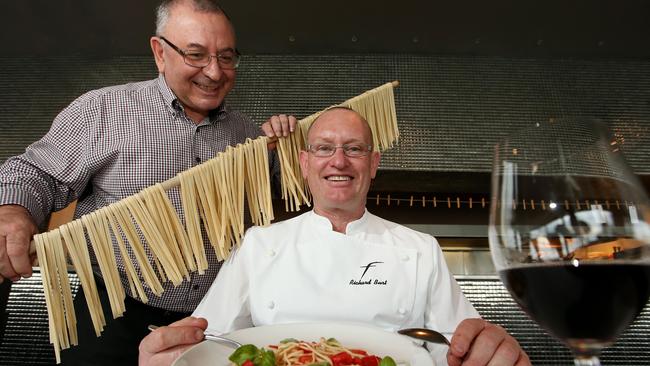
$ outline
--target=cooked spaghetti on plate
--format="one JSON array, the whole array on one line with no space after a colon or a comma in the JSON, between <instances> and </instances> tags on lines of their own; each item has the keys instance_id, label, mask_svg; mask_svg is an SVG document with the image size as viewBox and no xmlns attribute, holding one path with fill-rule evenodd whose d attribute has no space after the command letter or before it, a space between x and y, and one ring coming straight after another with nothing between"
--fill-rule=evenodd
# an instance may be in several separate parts
<instances>
[{"instance_id":1,"label":"cooked spaghetti on plate","mask_svg":"<svg viewBox=\"0 0 650 366\"><path fill-rule=\"evenodd\" d=\"M283 340L278 345L269 345L268 350L264 348L258 348L252 344L242 345L228 359L238 366L306 366L310 365L317 366L346 366L350 365L369 366L396 366L394 360L388 356L381 358L361 349L352 349L344 347L334 338L325 339L322 336L318 342L300 341L291 338Z\"/></svg>"}]
</instances>

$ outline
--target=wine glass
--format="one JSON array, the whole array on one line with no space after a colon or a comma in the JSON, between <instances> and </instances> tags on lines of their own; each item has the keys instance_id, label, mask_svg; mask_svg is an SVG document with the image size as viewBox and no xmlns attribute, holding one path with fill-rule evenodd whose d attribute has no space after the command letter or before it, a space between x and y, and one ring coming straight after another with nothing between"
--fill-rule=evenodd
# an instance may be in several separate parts
<instances>
[{"instance_id":1,"label":"wine glass","mask_svg":"<svg viewBox=\"0 0 650 366\"><path fill-rule=\"evenodd\" d=\"M602 349L612 344L646 305L650 291L650 205L643 187L624 161L620 149L622 142L611 137L604 123L597 120L560 119L534 125L511 134L496 145L492 178L492 198L490 204L489 241L492 258L503 283L519 306L538 324L570 348L574 356L575 365L601 365L598 358Z\"/></svg>"}]
</instances>

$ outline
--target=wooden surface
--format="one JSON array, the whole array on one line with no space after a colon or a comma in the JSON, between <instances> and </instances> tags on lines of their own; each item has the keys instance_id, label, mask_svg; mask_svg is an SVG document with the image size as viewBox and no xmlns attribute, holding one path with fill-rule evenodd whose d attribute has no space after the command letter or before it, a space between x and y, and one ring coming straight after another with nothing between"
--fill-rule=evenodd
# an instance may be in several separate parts
<instances>
[{"instance_id":1,"label":"wooden surface","mask_svg":"<svg viewBox=\"0 0 650 366\"><path fill-rule=\"evenodd\" d=\"M76 200L63 209L52 213L48 225L48 230L51 230L60 226L61 225L71 221L73 217L76 206Z\"/></svg>"}]
</instances>

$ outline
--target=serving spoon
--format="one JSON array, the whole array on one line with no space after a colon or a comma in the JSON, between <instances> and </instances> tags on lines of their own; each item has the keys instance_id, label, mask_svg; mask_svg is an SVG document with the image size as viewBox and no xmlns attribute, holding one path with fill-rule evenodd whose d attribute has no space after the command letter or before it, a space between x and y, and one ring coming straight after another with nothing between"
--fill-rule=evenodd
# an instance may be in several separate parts
<instances>
[{"instance_id":1,"label":"serving spoon","mask_svg":"<svg viewBox=\"0 0 650 366\"><path fill-rule=\"evenodd\" d=\"M234 348L238 348L242 346L243 345L239 342L232 339L221 336L208 333L204 333L205 340L213 341L215 342L224 344ZM160 327L154 325L149 325L148 328L151 332Z\"/></svg>"},{"instance_id":2,"label":"serving spoon","mask_svg":"<svg viewBox=\"0 0 650 366\"><path fill-rule=\"evenodd\" d=\"M434 343L443 344L449 346L450 344L449 340L440 332L433 330L425 328L410 328L398 330L398 333L414 338ZM451 333L445 333L448 334L453 334Z\"/></svg>"}]
</instances>

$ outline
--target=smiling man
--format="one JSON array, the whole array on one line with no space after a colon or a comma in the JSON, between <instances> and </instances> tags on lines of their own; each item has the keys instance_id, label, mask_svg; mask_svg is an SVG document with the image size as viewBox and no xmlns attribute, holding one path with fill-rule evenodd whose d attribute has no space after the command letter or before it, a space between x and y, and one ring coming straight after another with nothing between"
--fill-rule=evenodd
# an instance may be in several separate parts
<instances>
[{"instance_id":1,"label":"smiling man","mask_svg":"<svg viewBox=\"0 0 650 366\"><path fill-rule=\"evenodd\" d=\"M221 105L225 97L234 88L236 72L240 56L236 49L234 29L223 11L209 11L213 2L198 2L193 6L184 6L182 1L178 5L171 7L162 7L158 14L157 36L151 38L150 42L159 72L182 106L186 115L196 123L202 122L211 112Z\"/></svg>"},{"instance_id":2,"label":"smiling man","mask_svg":"<svg viewBox=\"0 0 650 366\"><path fill-rule=\"evenodd\" d=\"M286 323L325 321L365 323L393 331L403 328L426 327L443 331L454 331L449 351L437 347L431 351L438 365L477 365L522 366L530 364L527 355L504 329L483 320L464 296L445 264L442 252L435 238L378 217L365 210L366 196L379 164L380 154L371 148L372 136L367 122L357 113L347 108L335 107L321 114L314 122L308 132L308 145L300 155L302 174L307 179L313 198L313 210L291 219L265 227L251 228L246 234L241 248L226 261L210 290L191 317L158 329L144 339L140 346L140 365L168 365L191 345L202 340L204 330L217 334L254 326Z\"/></svg>"}]
</instances>

